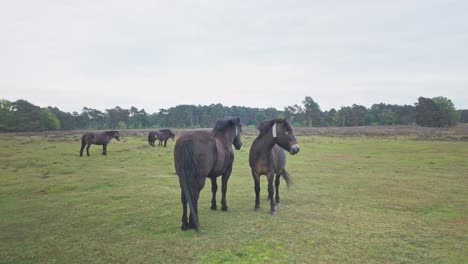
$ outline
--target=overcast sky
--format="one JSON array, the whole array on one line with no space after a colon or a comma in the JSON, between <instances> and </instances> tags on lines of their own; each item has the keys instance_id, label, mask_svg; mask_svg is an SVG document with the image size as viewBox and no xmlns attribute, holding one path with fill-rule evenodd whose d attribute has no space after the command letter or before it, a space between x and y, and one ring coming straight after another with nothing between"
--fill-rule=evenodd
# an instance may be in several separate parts
<instances>
[{"instance_id":1,"label":"overcast sky","mask_svg":"<svg viewBox=\"0 0 468 264\"><path fill-rule=\"evenodd\" d=\"M458 109L468 109L468 1L431 0L293 1L157 1L153 0L29 1L16 0L0 2L0 98L10 100L25 99L39 106L55 106L65 111L81 111L84 106L102 110L116 106L144 108L149 112L182 104L213 104L284 108L289 105L300 104L305 96L310 96L325 110L356 104L370 107L373 103L414 104L419 96L429 97L442 96L450 98Z\"/></svg>"}]
</instances>

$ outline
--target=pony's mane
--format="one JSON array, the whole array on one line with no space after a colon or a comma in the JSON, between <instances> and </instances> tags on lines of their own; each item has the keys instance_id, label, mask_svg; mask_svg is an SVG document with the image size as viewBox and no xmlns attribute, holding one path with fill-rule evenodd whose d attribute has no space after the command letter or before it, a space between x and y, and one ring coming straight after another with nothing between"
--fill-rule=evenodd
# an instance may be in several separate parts
<instances>
[{"instance_id":1,"label":"pony's mane","mask_svg":"<svg viewBox=\"0 0 468 264\"><path fill-rule=\"evenodd\" d=\"M163 129L159 130L160 132L168 134L171 136L175 136L175 134L169 129Z\"/></svg>"},{"instance_id":2,"label":"pony's mane","mask_svg":"<svg viewBox=\"0 0 468 264\"><path fill-rule=\"evenodd\" d=\"M226 117L222 119L221 119L216 122L215 128L213 128L213 132L225 132L226 128L227 128L233 124L239 125L240 129L242 127L241 125L238 117Z\"/></svg>"},{"instance_id":3,"label":"pony's mane","mask_svg":"<svg viewBox=\"0 0 468 264\"><path fill-rule=\"evenodd\" d=\"M280 118L274 118L276 119L271 119L273 120L266 121L257 126L257 128L260 132L261 135L266 134L270 129L276 122L284 124L283 125L283 126L287 132L292 133L292 128L288 122L284 119Z\"/></svg>"},{"instance_id":4,"label":"pony's mane","mask_svg":"<svg viewBox=\"0 0 468 264\"><path fill-rule=\"evenodd\" d=\"M102 132L110 136L114 136L116 132L119 132L114 130L113 130L111 131L106 131Z\"/></svg>"}]
</instances>

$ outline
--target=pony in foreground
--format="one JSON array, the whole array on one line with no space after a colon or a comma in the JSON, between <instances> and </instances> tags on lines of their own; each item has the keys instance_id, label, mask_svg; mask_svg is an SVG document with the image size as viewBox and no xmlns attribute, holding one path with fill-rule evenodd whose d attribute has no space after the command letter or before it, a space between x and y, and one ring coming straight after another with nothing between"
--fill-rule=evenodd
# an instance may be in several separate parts
<instances>
[{"instance_id":1,"label":"pony in foreground","mask_svg":"<svg viewBox=\"0 0 468 264\"><path fill-rule=\"evenodd\" d=\"M104 131L106 132L99 133L89 132L85 134L82 136L82 140L80 152L80 156L83 156L83 150L86 145L87 156L90 156L89 151L89 149L92 144L98 145L102 145L103 146L103 150L102 154L107 156L107 146L111 139L114 138L120 141L120 136L118 131Z\"/></svg>"},{"instance_id":2,"label":"pony in foreground","mask_svg":"<svg viewBox=\"0 0 468 264\"><path fill-rule=\"evenodd\" d=\"M153 131L148 134L148 143L149 145L154 147L154 143L158 138L159 142L158 146L162 146L163 145L162 143L164 142L164 147L166 147L168 139L171 138L173 141L175 137L175 134L169 129L162 129L158 131Z\"/></svg>"},{"instance_id":3,"label":"pony in foreground","mask_svg":"<svg viewBox=\"0 0 468 264\"><path fill-rule=\"evenodd\" d=\"M199 194L205 184L207 177L211 179L212 187L212 191L211 210L217 210L216 199L217 185L216 178L222 175L222 198L221 203L223 212L228 209L226 202L227 183L231 173L234 159L234 153L232 145L238 150L242 147L241 136L241 126L239 118L226 118L217 121L215 128L211 131L201 130L195 130L187 132L179 137L175 144L174 155L175 170L179 178L179 182L181 190L181 200L183 209L181 230L194 229L199 231L198 208L198 204ZM190 217L187 219L187 203L189 204L190 210Z\"/></svg>"},{"instance_id":4,"label":"pony in foreground","mask_svg":"<svg viewBox=\"0 0 468 264\"><path fill-rule=\"evenodd\" d=\"M299 148L291 126L285 119L272 119L274 120L264 122L258 126L260 133L257 138L253 141L249 155L249 163L254 180L255 186L255 211L260 210L260 201L259 197L260 189L260 175L266 175L268 180L268 198L271 206L270 213L276 215L276 205L280 204L279 188L280 182L280 176L282 176L288 186L292 183L292 179L285 169L286 159L284 150L288 151L292 156L299 152ZM275 185L276 191L275 200L273 200L274 191L273 182L276 173Z\"/></svg>"}]
</instances>

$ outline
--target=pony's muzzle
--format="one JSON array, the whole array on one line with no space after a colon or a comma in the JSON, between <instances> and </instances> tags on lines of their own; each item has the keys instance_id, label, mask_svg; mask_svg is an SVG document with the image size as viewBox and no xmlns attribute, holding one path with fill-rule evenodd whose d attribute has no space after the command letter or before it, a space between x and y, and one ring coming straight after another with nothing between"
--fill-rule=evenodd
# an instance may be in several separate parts
<instances>
[{"instance_id":1,"label":"pony's muzzle","mask_svg":"<svg viewBox=\"0 0 468 264\"><path fill-rule=\"evenodd\" d=\"M298 153L300 149L298 144L294 144L296 145L291 146L290 153L292 155L294 155Z\"/></svg>"}]
</instances>

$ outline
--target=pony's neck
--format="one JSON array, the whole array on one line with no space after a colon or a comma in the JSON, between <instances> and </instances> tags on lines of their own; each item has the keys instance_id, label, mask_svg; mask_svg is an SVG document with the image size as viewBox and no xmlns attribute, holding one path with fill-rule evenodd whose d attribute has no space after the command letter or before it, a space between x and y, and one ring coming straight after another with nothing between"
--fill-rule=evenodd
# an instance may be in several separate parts
<instances>
[{"instance_id":1,"label":"pony's neck","mask_svg":"<svg viewBox=\"0 0 468 264\"><path fill-rule=\"evenodd\" d=\"M232 137L232 132L223 133L216 131L214 131L214 135L216 139L222 140L223 142L227 147L228 148L232 148L232 143L234 139L233 135Z\"/></svg>"},{"instance_id":2,"label":"pony's neck","mask_svg":"<svg viewBox=\"0 0 468 264\"><path fill-rule=\"evenodd\" d=\"M260 135L258 138L258 145L261 146L262 152L263 153L270 153L271 155L271 150L274 146L276 143L276 141L272 134L272 132L270 129L268 132L263 135Z\"/></svg>"}]
</instances>

